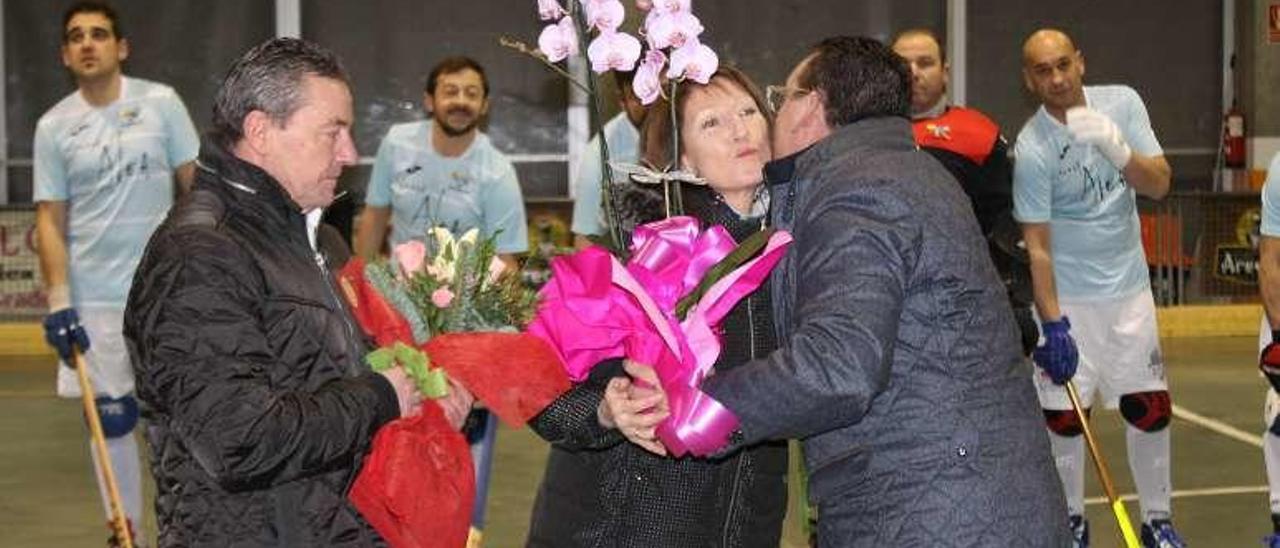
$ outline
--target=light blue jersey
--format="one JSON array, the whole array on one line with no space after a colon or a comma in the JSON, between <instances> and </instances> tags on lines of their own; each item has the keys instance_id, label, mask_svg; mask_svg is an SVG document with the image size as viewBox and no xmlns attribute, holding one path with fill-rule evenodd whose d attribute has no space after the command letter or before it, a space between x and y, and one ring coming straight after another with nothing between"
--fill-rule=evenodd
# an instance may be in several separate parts
<instances>
[{"instance_id":1,"label":"light blue jersey","mask_svg":"<svg viewBox=\"0 0 1280 548\"><path fill-rule=\"evenodd\" d=\"M1052 117L1042 106L1028 121L1019 133L1015 147L1014 190L1015 218L1022 223L1049 223L1055 280L1059 299L1063 301L1095 301L1127 296L1148 288L1150 283L1141 239L1135 192L1120 172L1096 147L1075 142L1064 125ZM1117 125L1134 152L1146 156L1161 156L1163 152L1153 132L1145 106L1135 91L1127 86L1085 86L1084 93L1088 106L1107 116Z\"/></svg>"},{"instance_id":2,"label":"light blue jersey","mask_svg":"<svg viewBox=\"0 0 1280 548\"><path fill-rule=\"evenodd\" d=\"M134 272L150 235L163 219L174 200L173 170L197 157L200 141L184 105L171 87L145 80L123 77L119 99L101 109L88 104L78 91L68 95L39 119L34 136L34 202L67 201L67 224L68 266L73 306L80 308L123 308Z\"/></svg>"},{"instance_id":3,"label":"light blue jersey","mask_svg":"<svg viewBox=\"0 0 1280 548\"><path fill-rule=\"evenodd\" d=\"M592 138L584 152L574 184L575 195L572 223L572 233L584 235L602 235L606 227L601 206L601 183L603 172L599 149L599 134ZM603 126L602 132L605 137L610 159L615 162L637 163L639 156L639 133L624 112L617 115ZM615 171L613 178L615 182L627 182L626 174Z\"/></svg>"},{"instance_id":4,"label":"light blue jersey","mask_svg":"<svg viewBox=\"0 0 1280 548\"><path fill-rule=\"evenodd\" d=\"M423 240L430 227L443 226L459 233L477 227L484 236L497 234L496 248L499 253L521 253L528 249L526 218L521 190L512 163L493 146L487 136L478 132L466 152L458 157L446 157L437 153L432 146L431 119L394 125L380 144L367 188L366 205L392 208L391 246L413 239Z\"/></svg>"},{"instance_id":5,"label":"light blue jersey","mask_svg":"<svg viewBox=\"0 0 1280 548\"><path fill-rule=\"evenodd\" d=\"M1269 166L1265 183L1262 192L1262 216L1260 231L1262 235L1273 237L1280 237L1280 153L1276 153Z\"/></svg>"}]
</instances>

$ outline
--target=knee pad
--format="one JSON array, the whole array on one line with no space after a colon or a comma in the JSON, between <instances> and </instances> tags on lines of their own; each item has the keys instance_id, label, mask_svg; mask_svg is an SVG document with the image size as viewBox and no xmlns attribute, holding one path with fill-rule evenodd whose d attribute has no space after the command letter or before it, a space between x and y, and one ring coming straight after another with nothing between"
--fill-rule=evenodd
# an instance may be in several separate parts
<instances>
[{"instance_id":1,"label":"knee pad","mask_svg":"<svg viewBox=\"0 0 1280 548\"><path fill-rule=\"evenodd\" d=\"M1075 437L1083 434L1083 426L1076 412L1070 409L1066 410L1056 410L1044 409L1043 411L1049 430L1060 436L1067 437Z\"/></svg>"},{"instance_id":2,"label":"knee pad","mask_svg":"<svg viewBox=\"0 0 1280 548\"><path fill-rule=\"evenodd\" d=\"M100 397L96 398L95 402L104 436L108 438L117 438L125 436L131 433L139 419L139 409L136 399L131 395L126 395L120 398Z\"/></svg>"},{"instance_id":3,"label":"knee pad","mask_svg":"<svg viewBox=\"0 0 1280 548\"><path fill-rule=\"evenodd\" d=\"M1163 390L1128 394L1122 395L1119 402L1120 412L1127 422L1136 428L1145 432L1159 432L1168 426L1171 416L1171 402L1168 391Z\"/></svg>"}]
</instances>

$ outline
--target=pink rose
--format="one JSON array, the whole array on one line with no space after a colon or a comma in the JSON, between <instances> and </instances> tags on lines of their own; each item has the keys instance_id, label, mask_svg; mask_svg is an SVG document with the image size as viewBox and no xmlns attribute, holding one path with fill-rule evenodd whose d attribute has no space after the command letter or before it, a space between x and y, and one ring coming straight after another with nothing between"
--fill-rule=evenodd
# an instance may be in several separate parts
<instances>
[{"instance_id":1,"label":"pink rose","mask_svg":"<svg viewBox=\"0 0 1280 548\"><path fill-rule=\"evenodd\" d=\"M454 298L454 294L447 288L442 287L435 290L431 295L431 300L433 304L439 308L448 308Z\"/></svg>"},{"instance_id":2,"label":"pink rose","mask_svg":"<svg viewBox=\"0 0 1280 548\"><path fill-rule=\"evenodd\" d=\"M416 240L410 240L406 242L398 245L393 249L392 254L395 262L399 267L402 276L410 276L422 270L425 260L427 248L423 242Z\"/></svg>"},{"instance_id":3,"label":"pink rose","mask_svg":"<svg viewBox=\"0 0 1280 548\"><path fill-rule=\"evenodd\" d=\"M642 11L649 11L653 6L652 0L636 0L635 4L637 8Z\"/></svg>"}]
</instances>

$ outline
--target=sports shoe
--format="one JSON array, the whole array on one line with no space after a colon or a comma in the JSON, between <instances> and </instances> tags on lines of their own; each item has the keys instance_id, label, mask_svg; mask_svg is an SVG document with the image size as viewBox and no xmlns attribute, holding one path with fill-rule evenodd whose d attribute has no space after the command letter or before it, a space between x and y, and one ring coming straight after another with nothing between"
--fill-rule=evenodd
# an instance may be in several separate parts
<instances>
[{"instance_id":1,"label":"sports shoe","mask_svg":"<svg viewBox=\"0 0 1280 548\"><path fill-rule=\"evenodd\" d=\"M1177 534L1170 520L1164 519L1155 519L1141 525L1141 541L1144 548L1183 548L1187 546L1186 542Z\"/></svg>"},{"instance_id":2,"label":"sports shoe","mask_svg":"<svg viewBox=\"0 0 1280 548\"><path fill-rule=\"evenodd\" d=\"M1069 518L1069 526L1071 531L1073 542L1072 544L1073 548L1087 548L1089 545L1089 537L1088 522L1080 515L1071 515Z\"/></svg>"},{"instance_id":3,"label":"sports shoe","mask_svg":"<svg viewBox=\"0 0 1280 548\"><path fill-rule=\"evenodd\" d=\"M1263 545L1268 548L1280 548L1280 533L1274 533L1263 538Z\"/></svg>"}]
</instances>

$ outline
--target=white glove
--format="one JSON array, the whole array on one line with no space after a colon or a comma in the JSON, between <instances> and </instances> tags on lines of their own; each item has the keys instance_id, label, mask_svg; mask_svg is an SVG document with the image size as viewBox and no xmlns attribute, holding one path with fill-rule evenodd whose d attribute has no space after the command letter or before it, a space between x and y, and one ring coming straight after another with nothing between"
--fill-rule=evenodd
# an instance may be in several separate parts
<instances>
[{"instance_id":1,"label":"white glove","mask_svg":"<svg viewBox=\"0 0 1280 548\"><path fill-rule=\"evenodd\" d=\"M1118 126L1106 115L1087 107L1074 107L1066 111L1067 128L1077 142L1096 146L1117 169L1123 170L1131 158L1132 154L1131 148L1126 142Z\"/></svg>"}]
</instances>

